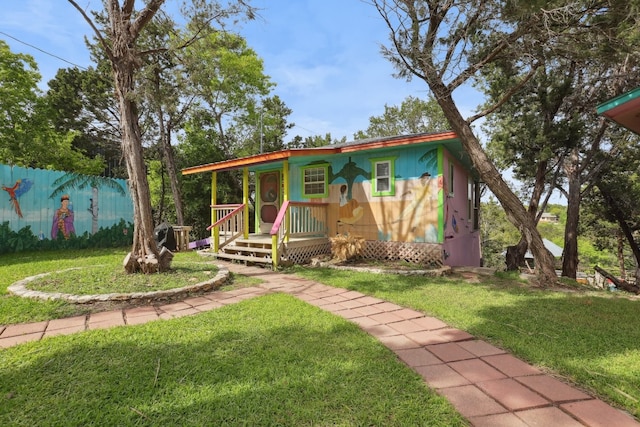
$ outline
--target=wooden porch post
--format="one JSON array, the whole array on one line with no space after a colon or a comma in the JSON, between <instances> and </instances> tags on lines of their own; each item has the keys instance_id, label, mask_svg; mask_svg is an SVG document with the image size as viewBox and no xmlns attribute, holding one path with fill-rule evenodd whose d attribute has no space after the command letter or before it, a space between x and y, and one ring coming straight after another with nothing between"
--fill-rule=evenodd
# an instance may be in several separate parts
<instances>
[{"instance_id":1,"label":"wooden porch post","mask_svg":"<svg viewBox=\"0 0 640 427\"><path fill-rule=\"evenodd\" d=\"M289 169L288 160L283 160L283 184L284 188L283 195L283 201L289 201ZM290 230L290 222L288 213L285 217L285 230L287 230L285 237L285 242L289 242L289 235L288 230Z\"/></svg>"},{"instance_id":2,"label":"wooden porch post","mask_svg":"<svg viewBox=\"0 0 640 427\"><path fill-rule=\"evenodd\" d=\"M243 170L243 202L244 206L243 215L243 228L244 238L248 240L249 234L249 171L246 166Z\"/></svg>"},{"instance_id":3,"label":"wooden porch post","mask_svg":"<svg viewBox=\"0 0 640 427\"><path fill-rule=\"evenodd\" d=\"M217 172L213 171L211 179L211 205L214 206L217 204ZM215 226L212 230L212 234L211 238L213 243L211 246L216 254L219 249L219 228ZM217 220L216 215L216 211L212 206L211 211L211 224L214 224Z\"/></svg>"}]
</instances>

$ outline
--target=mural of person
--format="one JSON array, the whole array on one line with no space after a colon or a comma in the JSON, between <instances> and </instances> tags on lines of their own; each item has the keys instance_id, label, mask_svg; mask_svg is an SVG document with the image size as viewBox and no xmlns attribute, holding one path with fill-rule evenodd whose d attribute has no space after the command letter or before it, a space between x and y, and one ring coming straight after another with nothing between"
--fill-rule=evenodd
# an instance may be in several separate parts
<instances>
[{"instance_id":1,"label":"mural of person","mask_svg":"<svg viewBox=\"0 0 640 427\"><path fill-rule=\"evenodd\" d=\"M348 199L348 189L347 185L343 184L340 188L339 209L339 222L347 224L353 224L362 218L363 214L363 209L355 199Z\"/></svg>"},{"instance_id":2,"label":"mural of person","mask_svg":"<svg viewBox=\"0 0 640 427\"><path fill-rule=\"evenodd\" d=\"M61 206L55 211L52 224L51 235L52 239L56 240L60 231L66 240L73 234L75 234L74 219L74 214L68 194L61 197Z\"/></svg>"}]
</instances>

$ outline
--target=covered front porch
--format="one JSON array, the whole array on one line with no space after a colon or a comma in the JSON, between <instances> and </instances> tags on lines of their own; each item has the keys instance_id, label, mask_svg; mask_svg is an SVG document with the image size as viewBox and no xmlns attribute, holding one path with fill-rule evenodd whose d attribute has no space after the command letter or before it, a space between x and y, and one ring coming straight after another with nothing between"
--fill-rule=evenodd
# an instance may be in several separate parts
<instances>
[{"instance_id":1,"label":"covered front porch","mask_svg":"<svg viewBox=\"0 0 640 427\"><path fill-rule=\"evenodd\" d=\"M312 257L330 253L330 243L328 238L327 215L327 205L323 203L296 202L285 200L280 207L268 232L259 231L264 228L265 222L258 219L255 232L249 232L249 203L236 204L211 205L213 223L208 228L212 233L210 249L217 258L268 265L275 269L280 265L308 262Z\"/></svg>"}]
</instances>

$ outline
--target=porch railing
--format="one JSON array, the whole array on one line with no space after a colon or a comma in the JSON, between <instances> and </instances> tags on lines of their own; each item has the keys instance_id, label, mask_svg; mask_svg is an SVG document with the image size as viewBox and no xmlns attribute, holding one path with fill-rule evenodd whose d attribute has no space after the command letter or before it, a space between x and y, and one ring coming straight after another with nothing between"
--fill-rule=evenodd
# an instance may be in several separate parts
<instances>
[{"instance_id":1,"label":"porch railing","mask_svg":"<svg viewBox=\"0 0 640 427\"><path fill-rule=\"evenodd\" d=\"M211 205L212 213L212 217L217 220L206 229L210 231L213 229L212 241L213 245L213 251L217 253L222 248L244 234L244 214L245 204L226 204L222 205Z\"/></svg>"},{"instance_id":2,"label":"porch railing","mask_svg":"<svg viewBox=\"0 0 640 427\"><path fill-rule=\"evenodd\" d=\"M285 201L282 205L275 220L270 233L272 237L272 257L274 268L277 268L278 261L284 244L292 237L300 237L319 236L326 237L328 232L328 203L314 203L290 201Z\"/></svg>"}]
</instances>

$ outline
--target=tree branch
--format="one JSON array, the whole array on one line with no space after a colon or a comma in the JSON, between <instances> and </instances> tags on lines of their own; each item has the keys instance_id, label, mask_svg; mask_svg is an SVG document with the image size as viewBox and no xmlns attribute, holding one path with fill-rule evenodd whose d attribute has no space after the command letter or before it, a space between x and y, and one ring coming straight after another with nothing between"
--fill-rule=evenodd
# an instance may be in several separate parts
<instances>
[{"instance_id":1,"label":"tree branch","mask_svg":"<svg viewBox=\"0 0 640 427\"><path fill-rule=\"evenodd\" d=\"M67 0L82 16L92 29L106 53L109 59L113 60L113 54L111 48L103 37L99 30L95 25L92 20L78 4L75 0Z\"/></svg>"},{"instance_id":2,"label":"tree branch","mask_svg":"<svg viewBox=\"0 0 640 427\"><path fill-rule=\"evenodd\" d=\"M139 33L144 27L154 16L165 0L150 0L144 9L140 12L131 26L130 32L131 32L132 39L136 39ZM128 4L130 2L132 7L135 0L127 0Z\"/></svg>"},{"instance_id":3,"label":"tree branch","mask_svg":"<svg viewBox=\"0 0 640 427\"><path fill-rule=\"evenodd\" d=\"M539 63L536 63L522 80L518 84L514 86L508 91L504 95L498 102L491 107L482 111L466 120L470 123L495 111L499 108L505 103L518 91L533 77L540 65Z\"/></svg>"}]
</instances>

